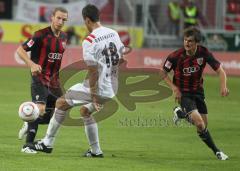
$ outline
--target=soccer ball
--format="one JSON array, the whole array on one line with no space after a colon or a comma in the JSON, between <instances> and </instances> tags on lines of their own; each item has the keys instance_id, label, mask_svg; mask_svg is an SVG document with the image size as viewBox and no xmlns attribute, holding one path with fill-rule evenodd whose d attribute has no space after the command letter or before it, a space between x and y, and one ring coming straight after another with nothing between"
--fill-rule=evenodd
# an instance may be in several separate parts
<instances>
[{"instance_id":1,"label":"soccer ball","mask_svg":"<svg viewBox=\"0 0 240 171\"><path fill-rule=\"evenodd\" d=\"M38 118L40 111L39 113L39 109L38 107L35 103L31 102L25 102L21 104L19 108L19 116L23 121L30 122L36 120Z\"/></svg>"}]
</instances>

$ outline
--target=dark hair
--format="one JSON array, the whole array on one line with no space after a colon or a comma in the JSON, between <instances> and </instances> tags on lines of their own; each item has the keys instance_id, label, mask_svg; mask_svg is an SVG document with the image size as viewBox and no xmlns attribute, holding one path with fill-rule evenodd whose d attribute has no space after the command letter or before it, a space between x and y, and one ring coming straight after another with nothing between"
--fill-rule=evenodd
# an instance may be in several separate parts
<instances>
[{"instance_id":1,"label":"dark hair","mask_svg":"<svg viewBox=\"0 0 240 171\"><path fill-rule=\"evenodd\" d=\"M98 22L99 20L99 16L100 14L98 9L95 5L89 4L85 6L82 10L82 15L85 21L86 17L88 18L93 22Z\"/></svg>"},{"instance_id":2,"label":"dark hair","mask_svg":"<svg viewBox=\"0 0 240 171\"><path fill-rule=\"evenodd\" d=\"M66 9L62 7L58 7L54 9L52 13L53 16L55 16L56 12L59 11L65 13L67 13L68 15L68 13L67 9Z\"/></svg>"},{"instance_id":3,"label":"dark hair","mask_svg":"<svg viewBox=\"0 0 240 171\"><path fill-rule=\"evenodd\" d=\"M200 30L195 27L191 27L184 30L184 37L186 37L193 36L195 40L197 43L201 42L202 38L202 36Z\"/></svg>"}]
</instances>

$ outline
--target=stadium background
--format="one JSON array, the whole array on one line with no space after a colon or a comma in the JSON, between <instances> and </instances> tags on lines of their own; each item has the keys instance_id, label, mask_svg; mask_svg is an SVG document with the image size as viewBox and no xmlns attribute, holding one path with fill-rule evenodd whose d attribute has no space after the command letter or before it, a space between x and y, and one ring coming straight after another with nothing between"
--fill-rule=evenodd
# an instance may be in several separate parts
<instances>
[{"instance_id":1,"label":"stadium background","mask_svg":"<svg viewBox=\"0 0 240 171\"><path fill-rule=\"evenodd\" d=\"M207 101L209 108L209 125L216 142L230 156L230 160L226 162L219 162L194 134L194 128L185 122L178 128L171 123L172 109L175 105L173 97L166 98L154 102L136 103L136 110L130 110L117 99L119 107L117 112L109 118L100 123L100 138L106 157L102 160L88 160L80 157L87 147L83 127L66 127L62 128L56 142L56 147L52 155L39 154L35 156L31 156L19 153L23 142L17 140L17 133L22 124L17 115L18 105L30 99L28 70L19 58L15 52L20 43L27 39L37 30L46 26L53 7L64 5L69 10L70 18L64 30L70 32L73 36L64 57L62 69L82 59L81 54L81 42L88 33L82 22L81 9L86 3L95 3L101 10L101 17L102 23L117 30L125 44L133 48L131 52L127 57L128 61L128 68L160 68L165 57L173 50L181 46L182 40L180 33L179 37L169 34L169 20L167 10L169 0L68 0L0 0L0 73L1 79L0 98L0 170L87 170L91 169L98 170L221 170L236 170L240 168L238 151L240 138L239 129L239 104L240 98L238 88L240 84L240 0L196 0L195 2L204 17L199 26L204 36L204 43L222 63L229 78L230 97L221 98L219 94L218 79L208 67L205 84ZM85 73L76 74L66 83L65 88L83 79ZM133 96L146 96L156 93L152 91L143 91L134 92ZM135 82L145 78L143 69L142 75L128 80ZM44 135L47 126L42 126L39 131L38 139ZM72 118L78 118L78 109L72 111ZM183 27L182 21L180 27L181 31ZM156 76L156 72L149 75ZM183 4L185 0L179 0Z\"/></svg>"}]
</instances>

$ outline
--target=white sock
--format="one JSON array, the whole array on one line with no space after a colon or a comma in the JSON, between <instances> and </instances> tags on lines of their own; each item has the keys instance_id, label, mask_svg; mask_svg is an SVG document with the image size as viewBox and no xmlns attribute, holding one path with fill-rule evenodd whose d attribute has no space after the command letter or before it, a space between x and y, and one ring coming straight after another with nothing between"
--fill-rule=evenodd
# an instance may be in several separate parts
<instances>
[{"instance_id":1,"label":"white sock","mask_svg":"<svg viewBox=\"0 0 240 171\"><path fill-rule=\"evenodd\" d=\"M52 147L54 143L56 134L57 134L59 127L60 129L61 124L64 120L64 118L60 124L57 120L59 116L63 116L65 113L65 111L62 111L58 109L56 109L49 123L47 131L45 136L43 140L43 142L46 146L50 146Z\"/></svg>"},{"instance_id":2,"label":"white sock","mask_svg":"<svg viewBox=\"0 0 240 171\"><path fill-rule=\"evenodd\" d=\"M99 142L98 132L98 128L97 124L92 116L88 117L83 118L85 126L85 132L89 142L90 148L91 146L91 150L94 154L98 154L102 153Z\"/></svg>"}]
</instances>

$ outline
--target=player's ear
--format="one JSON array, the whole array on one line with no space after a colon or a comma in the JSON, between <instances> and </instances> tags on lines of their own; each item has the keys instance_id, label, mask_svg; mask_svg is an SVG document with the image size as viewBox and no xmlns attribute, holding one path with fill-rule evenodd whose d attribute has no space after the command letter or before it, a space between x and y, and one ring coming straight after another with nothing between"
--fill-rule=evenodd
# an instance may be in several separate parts
<instances>
[{"instance_id":1,"label":"player's ear","mask_svg":"<svg viewBox=\"0 0 240 171\"><path fill-rule=\"evenodd\" d=\"M91 20L87 17L86 16L85 23L89 25L91 22Z\"/></svg>"},{"instance_id":2,"label":"player's ear","mask_svg":"<svg viewBox=\"0 0 240 171\"><path fill-rule=\"evenodd\" d=\"M54 18L54 14L52 14L51 17L51 22L52 22Z\"/></svg>"}]
</instances>

